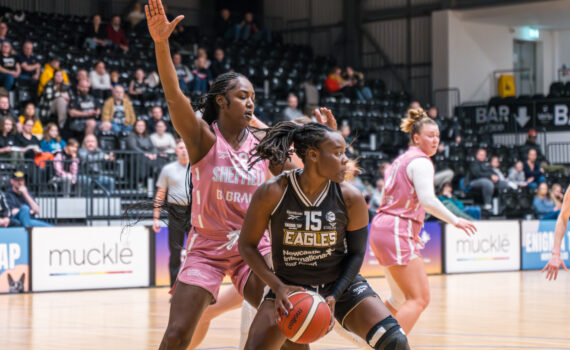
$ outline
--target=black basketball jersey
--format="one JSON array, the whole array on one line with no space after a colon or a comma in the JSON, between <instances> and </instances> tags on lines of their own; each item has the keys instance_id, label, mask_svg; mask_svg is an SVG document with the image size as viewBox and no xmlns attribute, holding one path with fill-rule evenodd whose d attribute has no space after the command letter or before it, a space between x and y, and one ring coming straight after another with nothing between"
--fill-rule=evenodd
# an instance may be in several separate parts
<instances>
[{"instance_id":1,"label":"black basketball jersey","mask_svg":"<svg viewBox=\"0 0 570 350\"><path fill-rule=\"evenodd\" d=\"M340 184L329 181L313 204L302 191L297 178L303 169L298 169L284 174L287 178L288 184L282 197L270 216L269 227L271 241L272 257L275 274L286 283L300 285L319 285L334 282L342 270L341 263L346 253L346 228L348 221L346 205L343 199Z\"/></svg>"}]
</instances>

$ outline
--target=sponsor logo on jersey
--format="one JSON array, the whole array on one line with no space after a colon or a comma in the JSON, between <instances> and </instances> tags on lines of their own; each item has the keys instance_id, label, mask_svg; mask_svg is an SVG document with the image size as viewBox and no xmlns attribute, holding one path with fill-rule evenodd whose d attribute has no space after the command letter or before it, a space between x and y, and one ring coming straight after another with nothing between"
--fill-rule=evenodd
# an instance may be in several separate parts
<instances>
[{"instance_id":1,"label":"sponsor logo on jersey","mask_svg":"<svg viewBox=\"0 0 570 350\"><path fill-rule=\"evenodd\" d=\"M359 295L363 293L363 292L367 290L367 286L366 285L363 285L356 287L353 291L354 294Z\"/></svg>"},{"instance_id":2,"label":"sponsor logo on jersey","mask_svg":"<svg viewBox=\"0 0 570 350\"><path fill-rule=\"evenodd\" d=\"M335 231L321 232L323 231L298 231L294 230L284 229L283 244L287 246L310 247L318 247L316 248L330 247L336 245L337 241L337 232Z\"/></svg>"},{"instance_id":3,"label":"sponsor logo on jersey","mask_svg":"<svg viewBox=\"0 0 570 350\"><path fill-rule=\"evenodd\" d=\"M288 215L288 218L286 219L291 220L297 220L301 217L298 215Z\"/></svg>"},{"instance_id":4,"label":"sponsor logo on jersey","mask_svg":"<svg viewBox=\"0 0 570 350\"><path fill-rule=\"evenodd\" d=\"M329 211L326 215L326 219L330 224L334 223L336 219L336 214L331 211Z\"/></svg>"}]
</instances>

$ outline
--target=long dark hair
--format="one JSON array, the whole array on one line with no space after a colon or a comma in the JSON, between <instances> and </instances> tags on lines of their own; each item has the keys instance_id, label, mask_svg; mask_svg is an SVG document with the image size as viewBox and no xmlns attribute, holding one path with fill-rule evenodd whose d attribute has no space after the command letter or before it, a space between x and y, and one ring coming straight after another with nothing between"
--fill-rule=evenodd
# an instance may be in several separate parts
<instances>
[{"instance_id":1,"label":"long dark hair","mask_svg":"<svg viewBox=\"0 0 570 350\"><path fill-rule=\"evenodd\" d=\"M336 131L323 124L313 122L302 125L288 121L283 121L268 129L266 136L259 143L250 153L250 166L261 160L269 160L272 166L280 165L284 165L294 151L304 163L308 148L317 148L322 142L326 140L328 132L334 132ZM294 143L294 150L290 149Z\"/></svg>"},{"instance_id":2,"label":"long dark hair","mask_svg":"<svg viewBox=\"0 0 570 350\"><path fill-rule=\"evenodd\" d=\"M227 92L237 86L237 78L243 78L247 79L244 75L234 72L228 72L222 74L217 77L207 93L200 98L197 103L194 104L194 109L203 113L202 118L205 121L210 125L217 120L220 108L216 102L216 95L222 95L225 97L228 107L230 103Z\"/></svg>"}]
</instances>

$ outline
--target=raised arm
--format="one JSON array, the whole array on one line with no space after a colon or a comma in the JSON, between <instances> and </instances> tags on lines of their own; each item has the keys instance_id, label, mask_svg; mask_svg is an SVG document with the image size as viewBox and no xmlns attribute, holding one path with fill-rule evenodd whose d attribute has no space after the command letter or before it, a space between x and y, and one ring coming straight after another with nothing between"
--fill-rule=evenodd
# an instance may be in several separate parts
<instances>
[{"instance_id":1,"label":"raised arm","mask_svg":"<svg viewBox=\"0 0 570 350\"><path fill-rule=\"evenodd\" d=\"M205 155L215 142L215 135L211 132L209 127L206 122L196 117L189 101L180 89L176 72L173 64L168 41L171 34L177 25L185 16L178 16L171 22L167 21L162 4L161 0L150 0L148 5L145 5L145 10L149 31L155 43L155 50L159 74L169 109L170 115L175 128L184 141L187 147L191 163L196 163Z\"/></svg>"},{"instance_id":2,"label":"raised arm","mask_svg":"<svg viewBox=\"0 0 570 350\"><path fill-rule=\"evenodd\" d=\"M556 280L559 268L562 267L565 271L569 271L565 265L560 253L562 241L567 229L567 224L570 217L570 185L565 194L561 209L555 228L555 234L552 252L552 256L547 265L543 268L542 272L547 271L546 278L550 280Z\"/></svg>"}]
</instances>

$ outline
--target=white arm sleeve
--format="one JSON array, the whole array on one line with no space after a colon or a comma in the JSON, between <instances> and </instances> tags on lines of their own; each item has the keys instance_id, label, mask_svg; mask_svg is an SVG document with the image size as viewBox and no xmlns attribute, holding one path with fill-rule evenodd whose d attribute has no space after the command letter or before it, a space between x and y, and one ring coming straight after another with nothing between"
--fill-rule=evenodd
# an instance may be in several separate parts
<instances>
[{"instance_id":1,"label":"white arm sleeve","mask_svg":"<svg viewBox=\"0 0 570 350\"><path fill-rule=\"evenodd\" d=\"M419 201L425 210L432 215L452 225L456 225L459 219L443 205L435 195L434 182L434 168L432 162L426 158L417 158L409 163L406 169L406 173L413 184Z\"/></svg>"}]
</instances>

